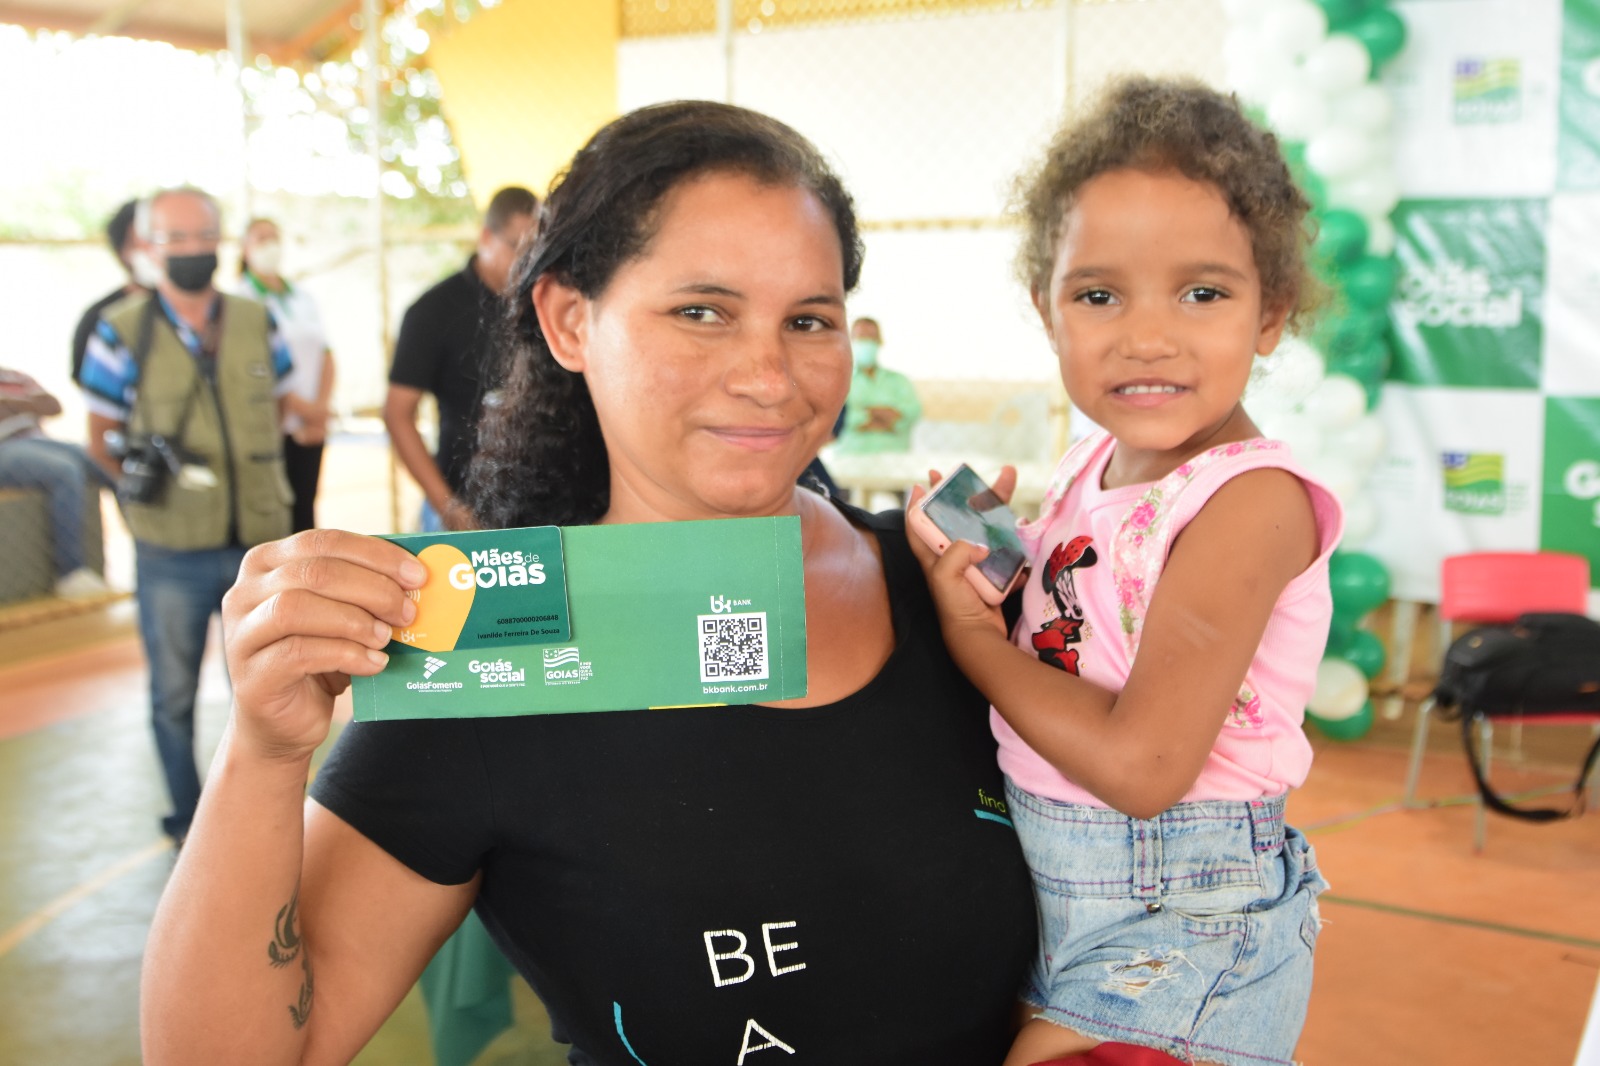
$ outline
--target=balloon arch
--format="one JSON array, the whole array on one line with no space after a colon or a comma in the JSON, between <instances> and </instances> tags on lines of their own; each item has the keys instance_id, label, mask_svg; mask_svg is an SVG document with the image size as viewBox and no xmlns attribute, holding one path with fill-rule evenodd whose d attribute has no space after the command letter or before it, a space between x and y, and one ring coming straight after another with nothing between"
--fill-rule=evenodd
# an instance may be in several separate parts
<instances>
[{"instance_id":1,"label":"balloon arch","mask_svg":"<svg viewBox=\"0 0 1600 1066\"><path fill-rule=\"evenodd\" d=\"M1386 446L1385 431L1374 411L1390 361L1387 308L1398 278L1392 213L1400 199L1392 146L1393 98L1376 80L1382 66L1402 51L1406 24L1385 0L1222 0L1229 20L1225 54L1228 82L1257 118L1278 133L1296 178L1313 203L1315 264L1333 295L1316 328L1306 336L1289 338L1271 358L1260 360L1245 402L1265 434L1286 441L1299 459L1339 497L1346 510L1346 533L1329 566L1335 614L1307 717L1321 732L1338 739L1357 739L1371 729L1374 713L1367 683L1385 667L1386 650L1378 637L1360 623L1389 597L1389 572L1379 560L1358 550L1374 531L1378 516L1365 484Z\"/></svg>"}]
</instances>

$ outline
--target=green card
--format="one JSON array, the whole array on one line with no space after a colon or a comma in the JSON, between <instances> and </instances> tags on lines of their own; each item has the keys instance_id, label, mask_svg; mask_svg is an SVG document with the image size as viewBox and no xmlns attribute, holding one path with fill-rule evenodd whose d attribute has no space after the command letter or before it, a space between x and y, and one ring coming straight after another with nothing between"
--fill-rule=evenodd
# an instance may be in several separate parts
<instances>
[{"instance_id":1,"label":"green card","mask_svg":"<svg viewBox=\"0 0 1600 1066\"><path fill-rule=\"evenodd\" d=\"M409 594L419 609L412 625L397 632L386 650L391 654L447 651L564 640L571 636L561 530L555 526L445 534L405 535L388 538L416 555L429 571L424 587Z\"/></svg>"},{"instance_id":2,"label":"green card","mask_svg":"<svg viewBox=\"0 0 1600 1066\"><path fill-rule=\"evenodd\" d=\"M449 649L404 649L375 677L353 679L354 714L357 720L481 717L764 702L803 696L807 690L804 582L798 517L568 527L558 530L571 635L506 638L512 623L483 629L491 643L472 645L478 597L496 590L525 592L534 586L477 587L458 640ZM451 546L473 563L473 538L500 537L515 553L519 535L556 530L541 528L393 538L409 549ZM484 621L550 615L552 608L512 607L483 614ZM547 549L539 551L547 590L555 581ZM431 572L421 604L437 579L435 559L417 551ZM556 623L528 621L515 626L540 627Z\"/></svg>"}]
</instances>

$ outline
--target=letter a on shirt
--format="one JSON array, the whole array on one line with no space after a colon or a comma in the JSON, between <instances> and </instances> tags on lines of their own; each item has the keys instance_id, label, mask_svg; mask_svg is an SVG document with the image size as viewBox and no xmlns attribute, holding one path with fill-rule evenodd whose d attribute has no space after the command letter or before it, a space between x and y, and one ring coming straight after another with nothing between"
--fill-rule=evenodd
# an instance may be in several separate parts
<instances>
[{"instance_id":1,"label":"letter a on shirt","mask_svg":"<svg viewBox=\"0 0 1600 1066\"><path fill-rule=\"evenodd\" d=\"M753 1019L747 1019L737 1066L744 1066L747 1056L754 1052L771 1049L779 1049L791 1055L796 1053L794 1048L784 1043L769 1032ZM752 1045L750 1041L754 1033L759 1033L767 1042Z\"/></svg>"}]
</instances>

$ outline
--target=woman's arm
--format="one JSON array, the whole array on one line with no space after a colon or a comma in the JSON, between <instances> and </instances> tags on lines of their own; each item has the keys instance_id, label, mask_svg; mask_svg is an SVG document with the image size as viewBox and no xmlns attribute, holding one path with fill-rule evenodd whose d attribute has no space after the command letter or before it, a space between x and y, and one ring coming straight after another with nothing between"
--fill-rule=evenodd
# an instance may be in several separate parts
<instances>
[{"instance_id":1,"label":"woman's arm","mask_svg":"<svg viewBox=\"0 0 1600 1066\"><path fill-rule=\"evenodd\" d=\"M346 1062L393 1008L470 905L477 885L441 886L427 882L304 796L311 754L327 733L333 700L352 674L379 670L391 626L408 624L415 611L403 590L421 585L421 565L392 543L321 529L251 550L223 609L229 666L235 692L233 716L208 778L199 811L153 922L142 974L141 1028L147 1064Z\"/></svg>"},{"instance_id":2,"label":"woman's arm","mask_svg":"<svg viewBox=\"0 0 1600 1066\"><path fill-rule=\"evenodd\" d=\"M951 655L1024 741L1059 771L1112 807L1134 817L1151 818L1180 800L1199 775L1284 588L1314 560L1318 551L1315 517L1303 484L1287 471L1264 469L1241 474L1219 489L1176 539L1150 605L1128 681L1119 694L1064 672L1013 646L961 574L977 555L971 545L957 544L929 568L929 579Z\"/></svg>"}]
</instances>

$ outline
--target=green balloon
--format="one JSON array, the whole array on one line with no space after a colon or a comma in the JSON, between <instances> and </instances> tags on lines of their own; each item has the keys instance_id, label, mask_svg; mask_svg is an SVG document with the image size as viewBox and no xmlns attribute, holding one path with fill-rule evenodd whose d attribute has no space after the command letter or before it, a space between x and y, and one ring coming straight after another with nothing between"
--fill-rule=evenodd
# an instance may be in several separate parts
<instances>
[{"instance_id":1,"label":"green balloon","mask_svg":"<svg viewBox=\"0 0 1600 1066\"><path fill-rule=\"evenodd\" d=\"M1336 319L1322 347L1327 359L1333 360L1364 351L1385 340L1389 327L1387 308L1349 307Z\"/></svg>"},{"instance_id":2,"label":"green balloon","mask_svg":"<svg viewBox=\"0 0 1600 1066\"><path fill-rule=\"evenodd\" d=\"M1357 213L1346 209L1334 209L1322 213L1315 247L1320 254L1338 267L1350 267L1363 258L1368 239L1368 227L1364 219Z\"/></svg>"},{"instance_id":3,"label":"green balloon","mask_svg":"<svg viewBox=\"0 0 1600 1066\"><path fill-rule=\"evenodd\" d=\"M1366 391L1369 411L1376 407L1383 383L1387 380L1392 361L1391 350L1387 340L1380 338L1370 342L1365 348L1329 356L1327 363L1327 372L1344 374L1357 380Z\"/></svg>"},{"instance_id":4,"label":"green balloon","mask_svg":"<svg viewBox=\"0 0 1600 1066\"><path fill-rule=\"evenodd\" d=\"M1388 571L1380 561L1368 554L1360 552L1335 552L1329 562L1329 578L1333 601L1335 617L1360 618L1380 606L1389 598L1390 582Z\"/></svg>"},{"instance_id":5,"label":"green balloon","mask_svg":"<svg viewBox=\"0 0 1600 1066\"><path fill-rule=\"evenodd\" d=\"M1359 308L1370 311L1377 311L1386 309L1394 292L1398 279L1398 262L1391 257L1382 258L1364 255L1340 272L1340 278L1347 298L1352 308Z\"/></svg>"},{"instance_id":6,"label":"green balloon","mask_svg":"<svg viewBox=\"0 0 1600 1066\"><path fill-rule=\"evenodd\" d=\"M1316 209L1327 203L1327 186L1323 178L1308 165L1306 158L1306 146L1304 142L1294 141L1281 143L1281 150L1295 183ZM1263 120L1259 125L1268 126Z\"/></svg>"},{"instance_id":7,"label":"green balloon","mask_svg":"<svg viewBox=\"0 0 1600 1066\"><path fill-rule=\"evenodd\" d=\"M1343 619L1336 611L1330 622L1330 626L1323 653L1324 657L1343 658L1346 652L1353 641L1356 630L1356 620Z\"/></svg>"},{"instance_id":8,"label":"green balloon","mask_svg":"<svg viewBox=\"0 0 1600 1066\"><path fill-rule=\"evenodd\" d=\"M1351 641L1339 656L1355 666L1370 680L1374 678L1382 671L1387 659L1387 651L1382 641L1377 635L1366 629L1356 629L1353 634Z\"/></svg>"},{"instance_id":9,"label":"green balloon","mask_svg":"<svg viewBox=\"0 0 1600 1066\"><path fill-rule=\"evenodd\" d=\"M1404 47L1407 35L1405 22L1399 14L1381 5L1369 11L1342 27L1340 31L1355 37L1370 54L1374 71L1384 63L1396 56Z\"/></svg>"},{"instance_id":10,"label":"green balloon","mask_svg":"<svg viewBox=\"0 0 1600 1066\"><path fill-rule=\"evenodd\" d=\"M1331 739L1342 741L1352 741L1364 736L1371 730L1375 717L1373 703L1369 698L1355 715L1342 719L1325 719L1307 712L1306 719L1320 731Z\"/></svg>"},{"instance_id":11,"label":"green balloon","mask_svg":"<svg viewBox=\"0 0 1600 1066\"><path fill-rule=\"evenodd\" d=\"M1352 21L1364 13L1368 7L1368 0L1315 0L1326 15L1331 30L1340 25Z\"/></svg>"}]
</instances>

